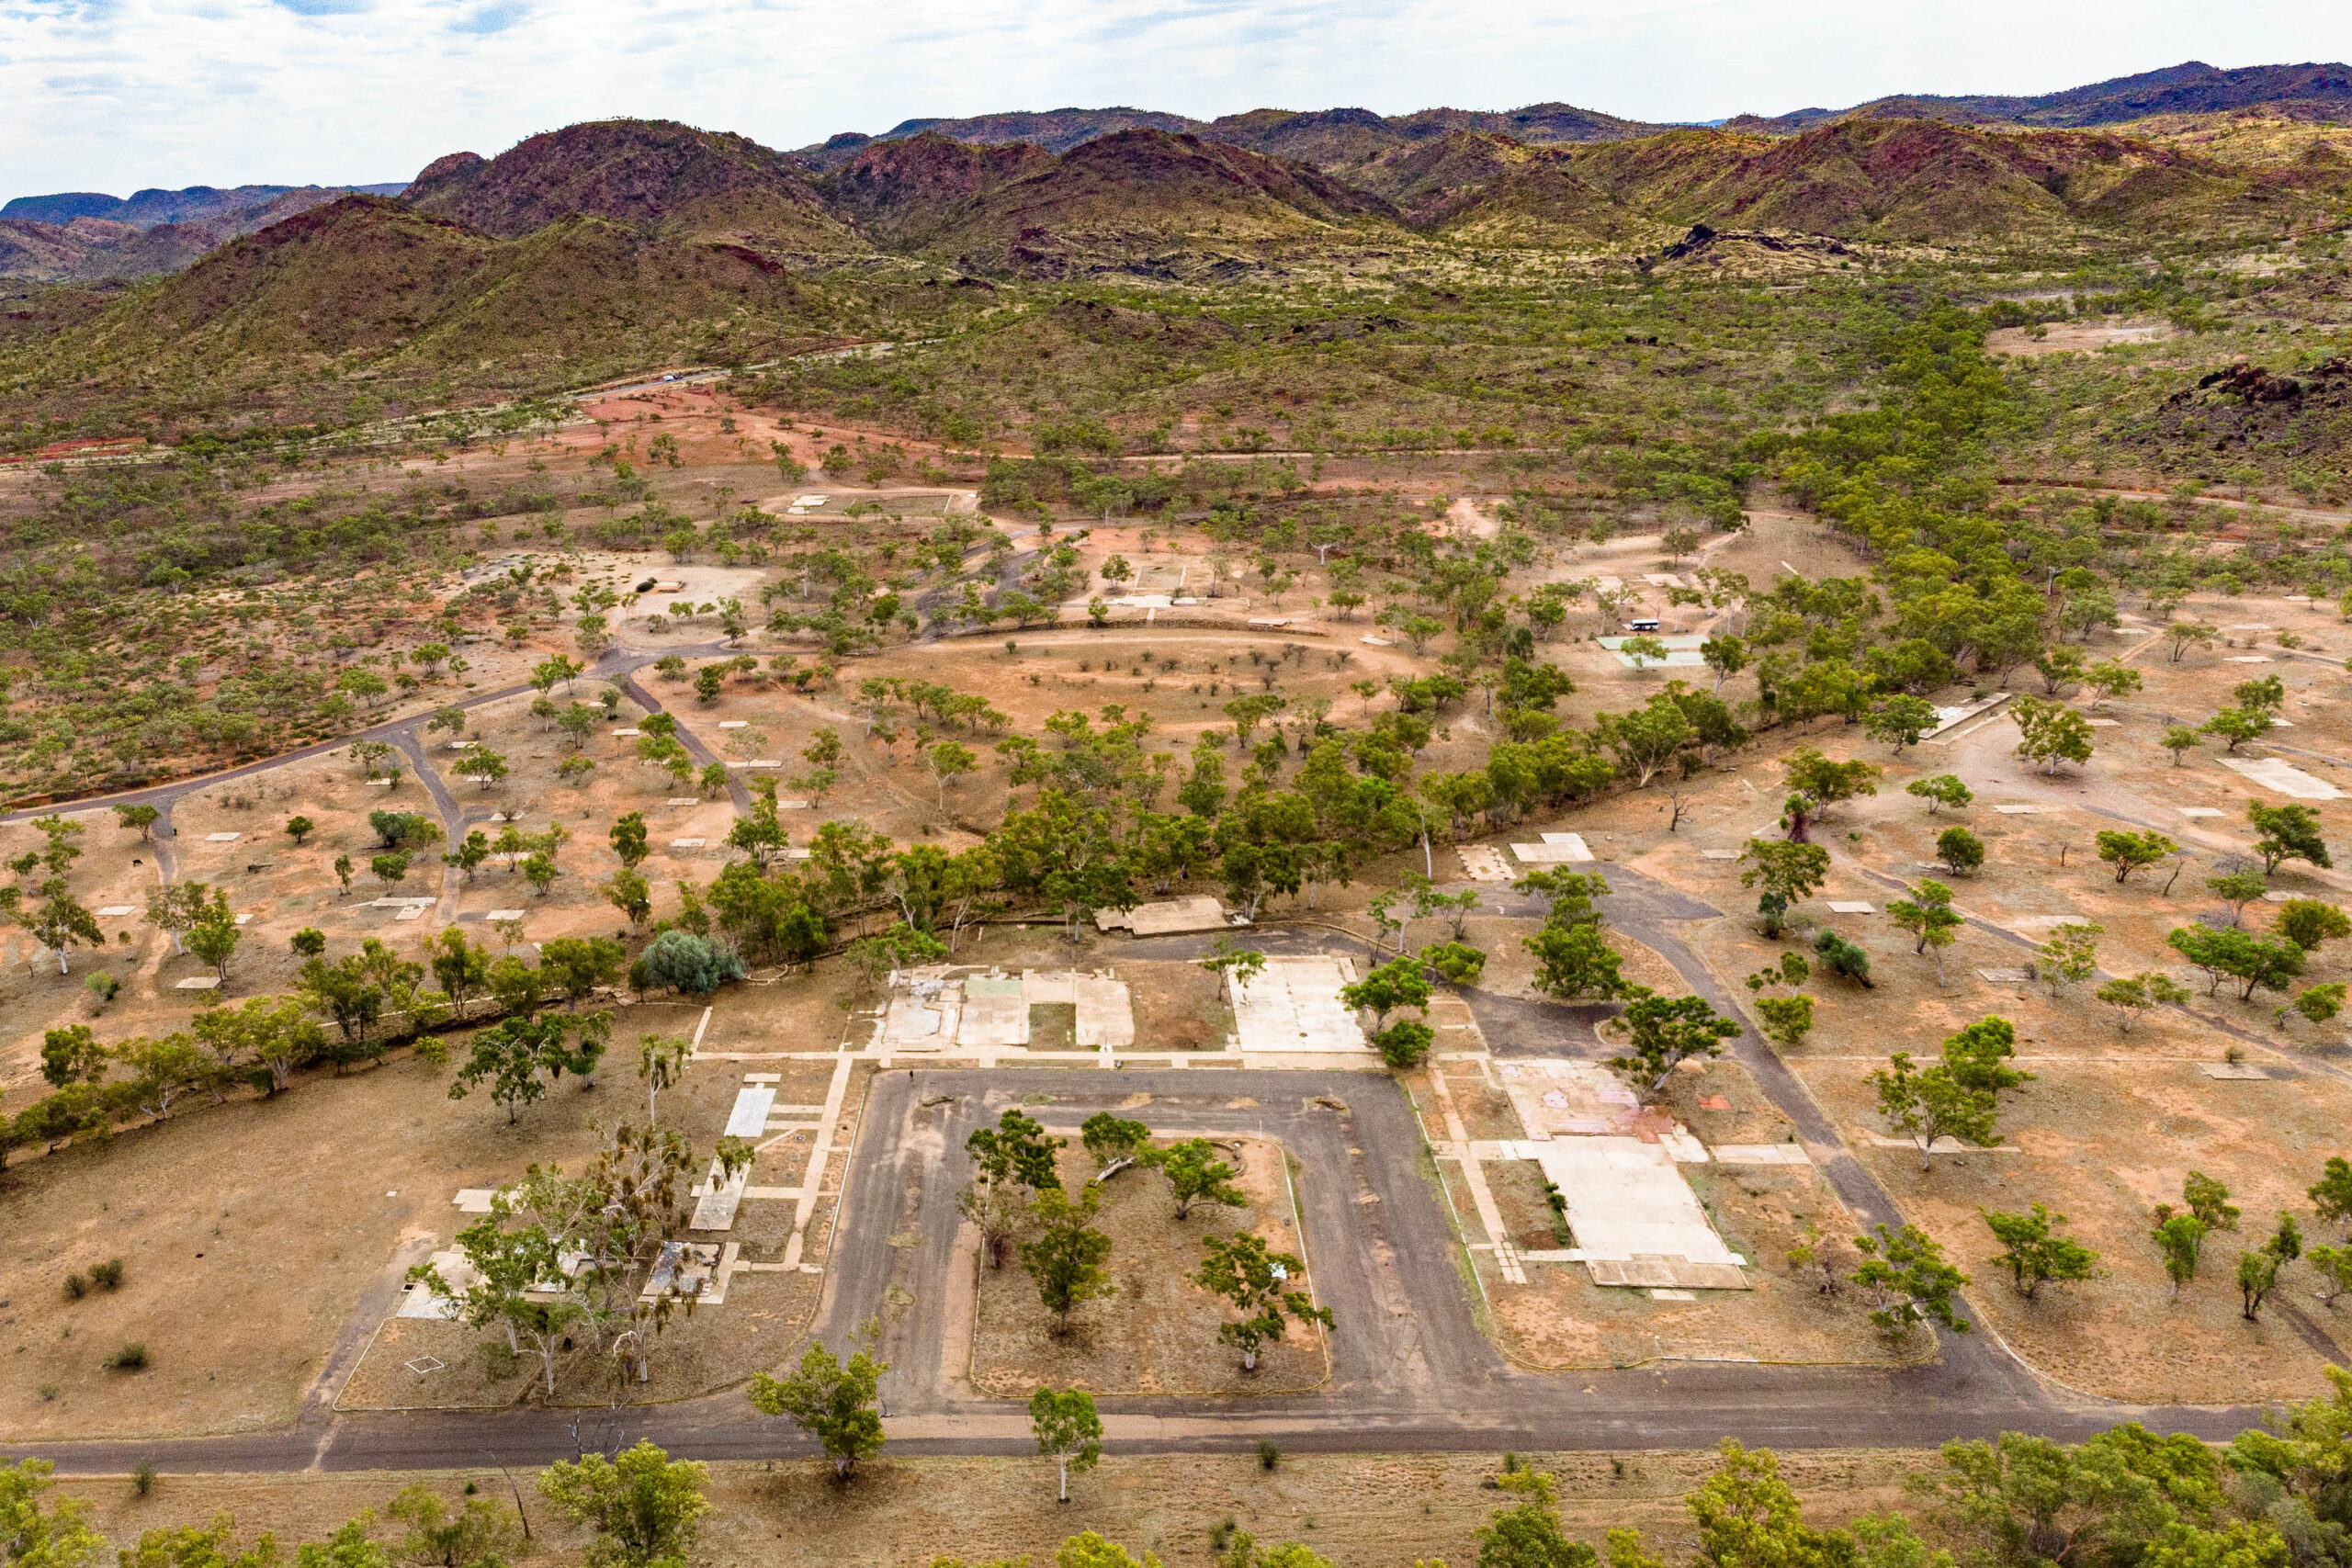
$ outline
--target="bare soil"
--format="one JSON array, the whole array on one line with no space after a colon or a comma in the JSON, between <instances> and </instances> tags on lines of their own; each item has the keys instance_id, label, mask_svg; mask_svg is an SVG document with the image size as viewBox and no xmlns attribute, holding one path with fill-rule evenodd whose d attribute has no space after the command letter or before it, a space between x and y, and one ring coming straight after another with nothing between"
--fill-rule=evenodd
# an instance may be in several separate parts
<instances>
[{"instance_id":1,"label":"bare soil","mask_svg":"<svg viewBox=\"0 0 2352 1568\"><path fill-rule=\"evenodd\" d=\"M1101 1187L1102 1208L1093 1224L1113 1238L1107 1270L1117 1287L1110 1297L1082 1303L1073 1314L1069 1333L1057 1336L1029 1276L1014 1258L999 1270L980 1267L971 1382L990 1396L1024 1396L1047 1382L1099 1393L1242 1394L1292 1393L1319 1385L1329 1371L1319 1328L1293 1323L1282 1341L1263 1347L1256 1371L1242 1371L1239 1353L1217 1341L1217 1328L1233 1315L1225 1301L1189 1280L1202 1262L1201 1237L1248 1233L1264 1237L1270 1249L1310 1259L1300 1244L1279 1143L1248 1138L1219 1151L1239 1167L1235 1184L1250 1201L1243 1210L1200 1202L1180 1221L1166 1180L1151 1170L1129 1169ZM1063 1180L1072 1188L1093 1174L1093 1162L1080 1151L1064 1151Z\"/></svg>"}]
</instances>

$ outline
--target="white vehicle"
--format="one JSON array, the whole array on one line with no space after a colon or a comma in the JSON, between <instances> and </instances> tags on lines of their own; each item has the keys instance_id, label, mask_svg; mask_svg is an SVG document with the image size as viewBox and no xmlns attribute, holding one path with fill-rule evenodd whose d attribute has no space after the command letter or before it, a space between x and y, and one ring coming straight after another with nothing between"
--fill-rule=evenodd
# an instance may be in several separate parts
<instances>
[{"instance_id":1,"label":"white vehicle","mask_svg":"<svg viewBox=\"0 0 2352 1568\"><path fill-rule=\"evenodd\" d=\"M1661 623L1656 618L1638 618L1628 623L1632 634L1646 634L1658 632Z\"/></svg>"}]
</instances>

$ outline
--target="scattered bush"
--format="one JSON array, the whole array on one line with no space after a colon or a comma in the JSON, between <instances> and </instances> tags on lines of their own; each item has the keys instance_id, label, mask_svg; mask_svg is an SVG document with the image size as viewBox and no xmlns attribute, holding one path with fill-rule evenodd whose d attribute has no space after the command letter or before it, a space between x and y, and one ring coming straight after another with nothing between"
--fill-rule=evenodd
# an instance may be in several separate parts
<instances>
[{"instance_id":1,"label":"scattered bush","mask_svg":"<svg viewBox=\"0 0 2352 1568\"><path fill-rule=\"evenodd\" d=\"M130 1372L146 1370L150 1364L148 1350L143 1342L131 1342L121 1347L104 1359L101 1365L107 1370Z\"/></svg>"}]
</instances>

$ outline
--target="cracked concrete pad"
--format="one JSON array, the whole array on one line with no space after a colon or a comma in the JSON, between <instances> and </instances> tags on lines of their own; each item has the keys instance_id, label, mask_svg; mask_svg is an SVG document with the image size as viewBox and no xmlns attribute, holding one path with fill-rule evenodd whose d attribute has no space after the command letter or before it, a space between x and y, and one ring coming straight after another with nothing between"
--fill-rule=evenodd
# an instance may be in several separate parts
<instances>
[{"instance_id":1,"label":"cracked concrete pad","mask_svg":"<svg viewBox=\"0 0 2352 1568\"><path fill-rule=\"evenodd\" d=\"M2216 761L2256 784L2298 799L2326 800L2345 798L2345 792L2278 758L2249 759L2222 757Z\"/></svg>"},{"instance_id":2,"label":"cracked concrete pad","mask_svg":"<svg viewBox=\"0 0 2352 1568\"><path fill-rule=\"evenodd\" d=\"M1353 1011L1339 999L1340 987L1355 982L1354 965L1347 957L1314 956L1269 957L1262 971L1245 985L1228 982L1240 1045L1244 1052L1322 1053L1357 1053L1370 1049Z\"/></svg>"}]
</instances>

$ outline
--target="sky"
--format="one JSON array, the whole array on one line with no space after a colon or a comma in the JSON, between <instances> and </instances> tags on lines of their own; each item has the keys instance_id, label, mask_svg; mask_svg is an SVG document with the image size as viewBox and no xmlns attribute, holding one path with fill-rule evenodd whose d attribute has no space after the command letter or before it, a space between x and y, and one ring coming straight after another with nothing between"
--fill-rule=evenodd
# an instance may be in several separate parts
<instances>
[{"instance_id":1,"label":"sky","mask_svg":"<svg viewBox=\"0 0 2352 1568\"><path fill-rule=\"evenodd\" d=\"M464 149L492 156L526 136L585 118L672 118L791 149L846 130L878 132L907 118L1122 104L1210 118L1255 107L1504 108L1553 100L1646 120L1692 120L1851 104L1890 93L2038 93L2197 59L2225 67L2352 57L2352 8L2337 0L0 0L0 196L237 184L354 184L404 180L438 155Z\"/></svg>"}]
</instances>

